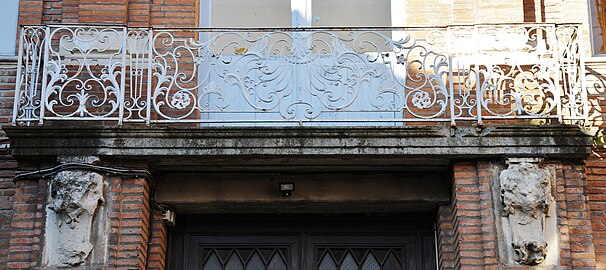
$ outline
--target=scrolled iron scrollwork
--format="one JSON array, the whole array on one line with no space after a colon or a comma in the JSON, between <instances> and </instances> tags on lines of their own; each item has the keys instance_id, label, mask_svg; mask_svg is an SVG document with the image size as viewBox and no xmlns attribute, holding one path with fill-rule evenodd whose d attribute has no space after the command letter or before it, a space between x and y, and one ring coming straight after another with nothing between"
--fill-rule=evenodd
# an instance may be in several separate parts
<instances>
[{"instance_id":1,"label":"scrolled iron scrollwork","mask_svg":"<svg viewBox=\"0 0 606 270\"><path fill-rule=\"evenodd\" d=\"M75 118L86 119L117 119L116 113L122 104L122 85L121 78L124 72L124 63L121 56L124 49L123 37L124 33L119 29L99 27L56 27L48 33L52 42L49 47L46 68L47 82L44 89L44 103L46 112L49 117L69 119Z\"/></svg>"},{"instance_id":2,"label":"scrolled iron scrollwork","mask_svg":"<svg viewBox=\"0 0 606 270\"><path fill-rule=\"evenodd\" d=\"M480 70L481 86L480 90L483 110L487 116L506 117L521 117L540 118L544 116L550 116L556 108L559 91L554 76L556 74L557 64L552 57L555 53L553 29L542 27L512 26L508 27L488 27L479 31L479 36L491 40L480 50L487 57L500 57L500 61L493 59L487 61ZM511 40L511 42L498 42L504 38Z\"/></svg>"},{"instance_id":3,"label":"scrolled iron scrollwork","mask_svg":"<svg viewBox=\"0 0 606 270\"><path fill-rule=\"evenodd\" d=\"M156 34L155 39L163 47L156 50L154 76L159 80L153 95L154 110L164 118L172 120L183 119L194 116L196 111L200 113L222 113L228 117L236 117L238 111L247 110L253 113L272 113L280 120L332 120L322 114L349 112L386 112L398 114L394 119L401 119L404 112L420 117L430 118L444 114L448 101L448 92L444 83L448 69L447 57L436 53L417 43L410 37L396 41L381 33L373 31L351 31L331 32L327 31L291 32L276 31L259 33L243 32L220 33L199 42L189 38L176 38L173 33L165 31ZM437 105L441 108L426 114L421 111ZM197 83L192 81L197 76ZM213 100L219 102L214 106Z\"/></svg>"},{"instance_id":4,"label":"scrolled iron scrollwork","mask_svg":"<svg viewBox=\"0 0 606 270\"><path fill-rule=\"evenodd\" d=\"M26 124L47 119L58 120L83 119L154 123L189 122L227 124L237 122L256 124L262 122L300 124L304 122L397 123L420 121L446 122L467 121L483 122L487 119L555 119L572 122L587 118L587 96L584 84L578 25L530 24L504 25L451 26L445 28L377 29L368 28L292 29L155 29L116 27L55 26L51 27L24 27L21 34L20 67L13 124Z\"/></svg>"}]
</instances>

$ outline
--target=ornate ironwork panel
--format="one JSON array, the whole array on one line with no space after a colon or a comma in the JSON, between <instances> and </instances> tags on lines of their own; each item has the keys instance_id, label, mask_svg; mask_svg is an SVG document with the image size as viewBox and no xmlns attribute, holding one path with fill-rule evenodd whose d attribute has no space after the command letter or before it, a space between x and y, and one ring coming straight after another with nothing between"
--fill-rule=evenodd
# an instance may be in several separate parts
<instances>
[{"instance_id":1,"label":"ornate ironwork panel","mask_svg":"<svg viewBox=\"0 0 606 270\"><path fill-rule=\"evenodd\" d=\"M41 80L43 71L42 68L44 61L44 50L46 38L46 28L37 26L31 26L27 27L22 27L19 42L19 62L16 81L15 96L13 116L13 124L16 124L17 119L21 123L30 124L40 120L41 94L41 89L42 85Z\"/></svg>"},{"instance_id":2,"label":"ornate ironwork panel","mask_svg":"<svg viewBox=\"0 0 606 270\"><path fill-rule=\"evenodd\" d=\"M24 26L21 31L13 124L42 123L46 120L97 120L112 121L120 125L124 122L159 123L202 123L206 125L318 125L339 123L350 125L400 125L407 122L441 122L474 121L478 122L508 119L539 119L546 121L577 123L587 119L588 107L579 26L570 24L504 24L417 28L342 28L242 29L153 29L103 26Z\"/></svg>"},{"instance_id":3,"label":"ornate ironwork panel","mask_svg":"<svg viewBox=\"0 0 606 270\"><path fill-rule=\"evenodd\" d=\"M126 29L122 27L76 27L60 26L47 28L43 88L43 108L42 115L49 119L111 120L122 121L122 112L124 88L124 42Z\"/></svg>"}]
</instances>

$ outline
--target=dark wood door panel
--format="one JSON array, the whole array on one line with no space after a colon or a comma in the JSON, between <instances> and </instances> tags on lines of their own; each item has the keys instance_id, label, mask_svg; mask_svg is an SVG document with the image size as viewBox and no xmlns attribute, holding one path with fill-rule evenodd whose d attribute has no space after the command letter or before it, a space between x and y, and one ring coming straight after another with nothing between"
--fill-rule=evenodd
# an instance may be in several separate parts
<instances>
[{"instance_id":1,"label":"dark wood door panel","mask_svg":"<svg viewBox=\"0 0 606 270\"><path fill-rule=\"evenodd\" d=\"M376 216L342 217L301 216L291 217L257 217L252 220L250 215L242 218L232 216L226 217L215 216L189 219L188 225L174 229L170 236L169 269L238 270L300 270L309 269L330 270L431 269L436 269L435 255L435 236L431 220L423 217L412 218Z\"/></svg>"},{"instance_id":2,"label":"dark wood door panel","mask_svg":"<svg viewBox=\"0 0 606 270\"><path fill-rule=\"evenodd\" d=\"M374 235L370 236L354 235L332 236L308 236L306 243L306 269L313 269L331 270L346 269L366 270L379 269L425 269L424 264L436 264L431 262L435 259L433 255L423 258L428 254L423 254L423 249L419 248L427 244L433 245L433 243L423 243L418 234L409 234L407 235Z\"/></svg>"}]
</instances>

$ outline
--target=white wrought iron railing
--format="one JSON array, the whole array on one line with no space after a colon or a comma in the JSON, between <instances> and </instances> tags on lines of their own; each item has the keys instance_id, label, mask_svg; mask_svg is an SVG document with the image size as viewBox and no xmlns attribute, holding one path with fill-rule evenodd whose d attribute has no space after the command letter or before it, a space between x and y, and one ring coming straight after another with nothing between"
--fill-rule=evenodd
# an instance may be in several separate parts
<instances>
[{"instance_id":1,"label":"white wrought iron railing","mask_svg":"<svg viewBox=\"0 0 606 270\"><path fill-rule=\"evenodd\" d=\"M400 125L406 122L445 122L454 125L460 121L482 122L506 119L551 119L556 122L581 122L587 119L588 107L579 24L508 24L406 28L242 28L222 29L206 28L160 29L89 25L25 26L21 28L13 121L15 125L41 124L50 120L103 120L121 125L125 123L201 123L205 125Z\"/></svg>"}]
</instances>

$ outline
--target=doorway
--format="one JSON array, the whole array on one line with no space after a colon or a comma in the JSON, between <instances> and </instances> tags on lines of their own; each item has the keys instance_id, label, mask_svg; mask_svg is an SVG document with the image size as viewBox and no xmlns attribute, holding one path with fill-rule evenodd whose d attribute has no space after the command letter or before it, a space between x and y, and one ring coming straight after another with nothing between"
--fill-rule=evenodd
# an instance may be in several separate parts
<instances>
[{"instance_id":1,"label":"doorway","mask_svg":"<svg viewBox=\"0 0 606 270\"><path fill-rule=\"evenodd\" d=\"M435 231L432 215L420 214L406 215L339 215L335 216L305 215L181 215L177 217L180 227L174 228L171 234L169 257L169 269L232 270L290 270L315 269L326 270L357 269L361 270L380 269L436 269Z\"/></svg>"}]
</instances>

